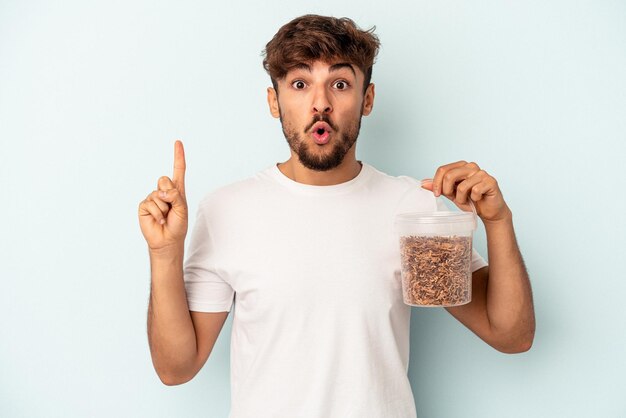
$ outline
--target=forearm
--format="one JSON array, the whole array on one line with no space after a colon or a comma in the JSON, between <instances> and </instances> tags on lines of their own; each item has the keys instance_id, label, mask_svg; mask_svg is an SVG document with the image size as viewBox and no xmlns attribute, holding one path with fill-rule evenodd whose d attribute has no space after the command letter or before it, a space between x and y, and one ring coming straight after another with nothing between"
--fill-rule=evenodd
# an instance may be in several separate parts
<instances>
[{"instance_id":1,"label":"forearm","mask_svg":"<svg viewBox=\"0 0 626 418\"><path fill-rule=\"evenodd\" d=\"M512 219L512 214L502 221L491 223L485 223L487 238L489 265L489 277L487 287L486 309L491 329L494 334L511 344L529 348L534 336L535 325L534 312L530 282L515 236Z\"/></svg>"},{"instance_id":2,"label":"forearm","mask_svg":"<svg viewBox=\"0 0 626 418\"><path fill-rule=\"evenodd\" d=\"M151 291L148 316L148 335L153 364L160 378L167 384L172 384L188 378L197 356L196 337L192 320L189 312L183 278L183 249L174 254L168 255L150 254L151 272Z\"/></svg>"}]
</instances>

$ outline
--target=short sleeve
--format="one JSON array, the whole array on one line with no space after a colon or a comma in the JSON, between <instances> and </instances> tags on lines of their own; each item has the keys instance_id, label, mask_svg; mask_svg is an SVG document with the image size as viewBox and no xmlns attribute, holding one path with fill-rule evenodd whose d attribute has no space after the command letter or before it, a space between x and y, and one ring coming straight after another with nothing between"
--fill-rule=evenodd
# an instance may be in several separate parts
<instances>
[{"instance_id":1,"label":"short sleeve","mask_svg":"<svg viewBox=\"0 0 626 418\"><path fill-rule=\"evenodd\" d=\"M474 272L483 267L488 266L488 264L482 256L472 247L471 270L473 272ZM443 198L436 199L437 205L437 209L440 211L446 211L450 210L443 201Z\"/></svg>"},{"instance_id":2,"label":"short sleeve","mask_svg":"<svg viewBox=\"0 0 626 418\"><path fill-rule=\"evenodd\" d=\"M200 312L230 312L234 297L234 291L230 285L220 277L214 266L216 253L207 216L201 205L193 229L187 257L184 264L184 280L189 310Z\"/></svg>"},{"instance_id":3,"label":"short sleeve","mask_svg":"<svg viewBox=\"0 0 626 418\"><path fill-rule=\"evenodd\" d=\"M488 264L480 254L473 248L472 249L471 270L473 273L481 268L488 266Z\"/></svg>"}]
</instances>

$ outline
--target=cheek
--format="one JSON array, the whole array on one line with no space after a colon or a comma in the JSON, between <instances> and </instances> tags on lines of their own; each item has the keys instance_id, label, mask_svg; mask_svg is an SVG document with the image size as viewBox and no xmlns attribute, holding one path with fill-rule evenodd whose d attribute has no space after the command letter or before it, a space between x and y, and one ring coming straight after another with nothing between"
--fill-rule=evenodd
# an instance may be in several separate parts
<instances>
[{"instance_id":1,"label":"cheek","mask_svg":"<svg viewBox=\"0 0 626 418\"><path fill-rule=\"evenodd\" d=\"M294 112L293 110L283 109L281 116L283 119L283 123L288 125L292 127L297 127L306 123L301 115L298 114L298 112Z\"/></svg>"},{"instance_id":2,"label":"cheek","mask_svg":"<svg viewBox=\"0 0 626 418\"><path fill-rule=\"evenodd\" d=\"M283 125L287 127L291 127L294 125L293 120L291 116L290 112L286 111L282 111L284 112L281 112L281 120Z\"/></svg>"},{"instance_id":3,"label":"cheek","mask_svg":"<svg viewBox=\"0 0 626 418\"><path fill-rule=\"evenodd\" d=\"M282 129L292 135L300 133L298 132L304 129L294 118L293 112L287 111L282 111L280 116L281 120Z\"/></svg>"},{"instance_id":4,"label":"cheek","mask_svg":"<svg viewBox=\"0 0 626 418\"><path fill-rule=\"evenodd\" d=\"M338 120L340 121L340 125L347 128L352 126L357 123L360 118L362 113L361 110L361 105L357 108L352 108L340 114Z\"/></svg>"},{"instance_id":5,"label":"cheek","mask_svg":"<svg viewBox=\"0 0 626 418\"><path fill-rule=\"evenodd\" d=\"M343 114L346 119L352 119L357 118L361 116L363 110L364 102L363 97L357 96L359 97L352 97L349 101L344 108Z\"/></svg>"}]
</instances>

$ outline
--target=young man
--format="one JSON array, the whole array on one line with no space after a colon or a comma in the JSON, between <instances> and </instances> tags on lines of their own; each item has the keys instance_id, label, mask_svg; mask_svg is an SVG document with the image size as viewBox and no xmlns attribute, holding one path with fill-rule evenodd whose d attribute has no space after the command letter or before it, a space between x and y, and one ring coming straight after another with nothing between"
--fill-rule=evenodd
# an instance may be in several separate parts
<instances>
[{"instance_id":1,"label":"young man","mask_svg":"<svg viewBox=\"0 0 626 418\"><path fill-rule=\"evenodd\" d=\"M308 15L296 19L282 27L266 47L264 65L274 85L267 90L270 113L280 121L292 154L288 161L274 165L252 177L214 191L201 201L186 261L182 260L188 215L184 185L185 161L182 143L175 142L174 178L161 177L155 190L139 206L140 225L150 250L152 282L148 321L149 340L154 367L164 384L173 385L189 381L205 364L231 307L235 306L231 340L231 418L257 417L376 418L405 418L417 415L408 378L410 308L402 300L399 247L392 221L408 191L415 190L410 200L411 210L437 210L435 196L442 194L462 205L471 199L486 228L490 266L475 251L472 258L473 298L470 304L446 309L487 343L502 352L513 353L529 350L534 337L534 317L530 285L515 238L511 213L494 178L473 163L457 162L439 167L426 191L414 178L389 176L356 159L355 149L362 116L372 112L375 94L370 78L379 43L375 35L357 28L351 20Z\"/></svg>"}]
</instances>

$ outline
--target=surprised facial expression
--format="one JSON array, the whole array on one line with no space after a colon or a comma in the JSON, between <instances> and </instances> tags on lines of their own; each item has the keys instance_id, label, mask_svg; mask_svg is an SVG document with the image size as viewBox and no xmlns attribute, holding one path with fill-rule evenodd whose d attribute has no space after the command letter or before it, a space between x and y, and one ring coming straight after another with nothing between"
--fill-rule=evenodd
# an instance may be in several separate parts
<instances>
[{"instance_id":1,"label":"surprised facial expression","mask_svg":"<svg viewBox=\"0 0 626 418\"><path fill-rule=\"evenodd\" d=\"M325 171L339 166L348 152L354 147L359 133L362 116L370 113L373 102L373 85L369 86L365 96L363 92L364 75L359 68L351 64L342 62L330 63L316 61L310 64L303 64L289 71L285 77L278 81L278 97L268 97L273 116L280 118L284 135L293 153L297 155L302 165L312 170Z\"/></svg>"}]
</instances>

